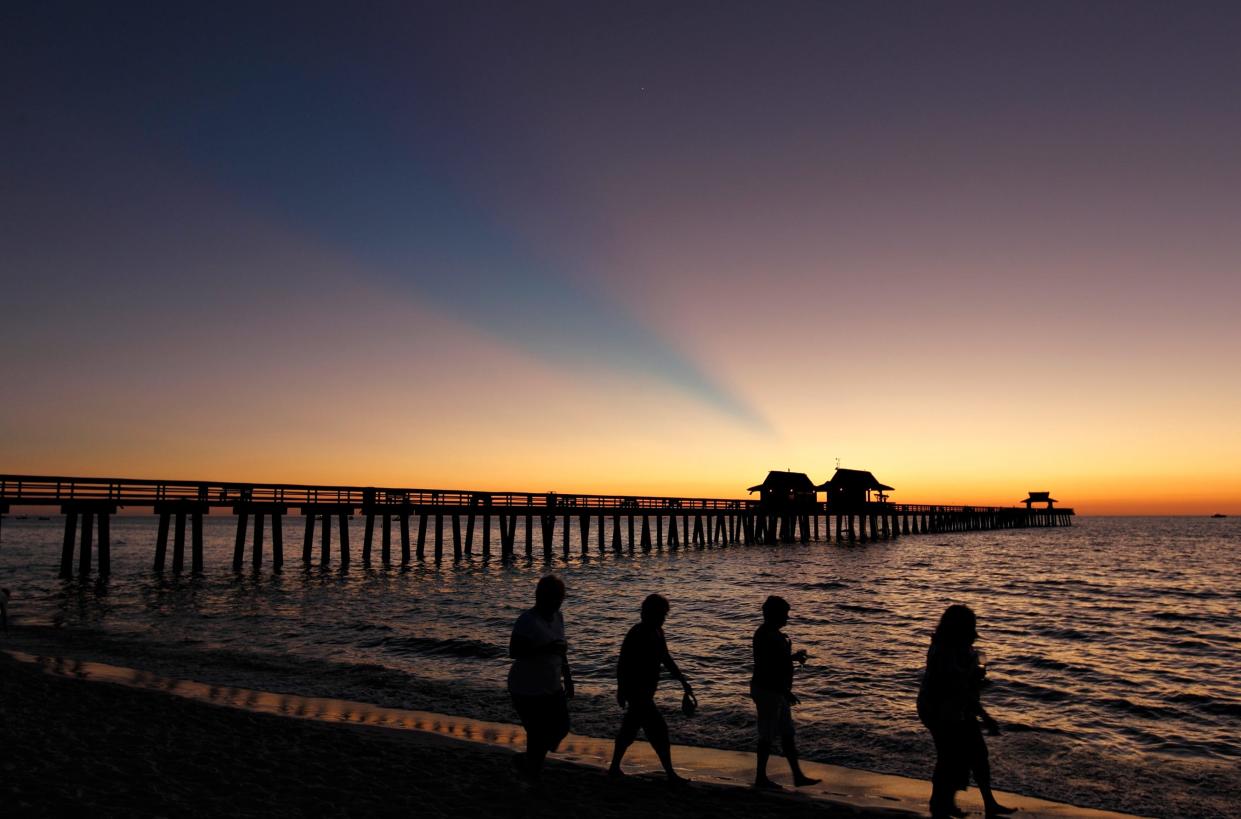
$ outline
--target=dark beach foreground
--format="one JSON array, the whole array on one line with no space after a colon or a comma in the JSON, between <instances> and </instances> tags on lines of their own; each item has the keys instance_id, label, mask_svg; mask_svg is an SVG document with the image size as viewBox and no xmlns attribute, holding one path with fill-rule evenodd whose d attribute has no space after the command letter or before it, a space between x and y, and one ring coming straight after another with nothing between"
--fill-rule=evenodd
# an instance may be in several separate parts
<instances>
[{"instance_id":1,"label":"dark beach foreground","mask_svg":"<svg viewBox=\"0 0 1241 819\"><path fill-rule=\"evenodd\" d=\"M311 816L425 814L440 816L505 815L633 816L671 808L686 816L754 816L783 815L921 816L929 786L923 781L802 760L806 773L819 781L807 788L760 794L743 786L753 779L755 760L751 753L678 745L672 749L680 771L695 781L690 787L666 784L649 744L637 742L625 757L629 775L622 783L603 776L613 745L608 739L571 734L564 740L542 788L532 790L511 780L507 764L525 739L519 726L331 698L301 696L167 677L136 669L63 657L7 651L0 655L0 723L9 749L19 749L3 762L6 803L25 815L63 815L67 812L109 816L286 815ZM1127 819L1119 815L997 791L1001 799L1032 819ZM981 813L976 795L965 794L962 808ZM772 770L778 782L788 777Z\"/></svg>"},{"instance_id":2,"label":"dark beach foreground","mask_svg":"<svg viewBox=\"0 0 1241 819\"><path fill-rule=\"evenodd\" d=\"M5 816L182 817L255 816L588 816L596 818L650 815L748 817L879 816L809 800L756 793L748 789L696 784L680 789L642 776L615 783L593 768L558 762L550 764L541 794L519 788L509 773L510 752L421 732L318 723L203 704L166 694L47 675L35 667L0 654L0 725L4 730L0 769Z\"/></svg>"}]
</instances>

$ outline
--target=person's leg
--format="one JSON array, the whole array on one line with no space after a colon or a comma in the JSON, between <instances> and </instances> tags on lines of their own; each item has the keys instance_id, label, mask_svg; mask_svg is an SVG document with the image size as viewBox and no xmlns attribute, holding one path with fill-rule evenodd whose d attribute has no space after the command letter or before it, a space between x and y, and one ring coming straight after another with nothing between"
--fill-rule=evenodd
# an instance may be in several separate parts
<instances>
[{"instance_id":1,"label":"person's leg","mask_svg":"<svg viewBox=\"0 0 1241 819\"><path fill-rule=\"evenodd\" d=\"M792 717L791 706L787 698L781 697L779 702L777 714L777 725L781 738L781 744L792 774L794 785L800 787L817 784L820 780L806 776L801 769L795 738L795 729Z\"/></svg>"},{"instance_id":2,"label":"person's leg","mask_svg":"<svg viewBox=\"0 0 1241 819\"><path fill-rule=\"evenodd\" d=\"M967 759L984 802L986 816L997 816L1014 813L1015 809L1001 805L995 798L991 786L991 774L988 749L979 724L975 721L970 721L967 725L966 739Z\"/></svg>"},{"instance_id":3,"label":"person's leg","mask_svg":"<svg viewBox=\"0 0 1241 819\"><path fill-rule=\"evenodd\" d=\"M562 693L544 696L528 698L527 709L530 723L526 725L527 732L526 775L533 780L537 780L541 773L547 754L557 748L569 730L567 703Z\"/></svg>"},{"instance_id":4,"label":"person's leg","mask_svg":"<svg viewBox=\"0 0 1241 819\"><path fill-rule=\"evenodd\" d=\"M795 740L795 733L792 729L782 736L781 743L793 777L794 786L801 787L818 784L821 780L805 775L800 766L799 756Z\"/></svg>"},{"instance_id":5,"label":"person's leg","mask_svg":"<svg viewBox=\"0 0 1241 819\"><path fill-rule=\"evenodd\" d=\"M515 772L526 778L535 778L542 763L542 759L546 752L538 750L545 744L541 737L537 698L528 696L513 695L512 700L526 734L526 748L522 753L514 757L513 764Z\"/></svg>"},{"instance_id":6,"label":"person's leg","mask_svg":"<svg viewBox=\"0 0 1241 819\"><path fill-rule=\"evenodd\" d=\"M643 729L647 738L660 761L669 780L678 781L682 780L673 767L671 757L669 731L665 720L652 700L645 704L643 715Z\"/></svg>"},{"instance_id":7,"label":"person's leg","mask_svg":"<svg viewBox=\"0 0 1241 819\"><path fill-rule=\"evenodd\" d=\"M754 699L756 709L758 741L756 751L756 767L755 788L781 789L779 785L770 780L767 775L767 767L772 743L774 739L777 714L775 708L777 704L773 698L767 695L757 695Z\"/></svg>"},{"instance_id":8,"label":"person's leg","mask_svg":"<svg viewBox=\"0 0 1241 819\"><path fill-rule=\"evenodd\" d=\"M958 810L955 803L955 794L960 777L958 770L959 750L955 750L951 731L946 726L927 724L928 729L932 736L936 752L936 758L932 781L932 791L929 804L931 815L937 819L958 814Z\"/></svg>"},{"instance_id":9,"label":"person's leg","mask_svg":"<svg viewBox=\"0 0 1241 819\"><path fill-rule=\"evenodd\" d=\"M609 768L609 774L616 776L622 775L621 762L624 754L636 738L642 720L637 712L635 701L630 700L616 737L611 764Z\"/></svg>"}]
</instances>

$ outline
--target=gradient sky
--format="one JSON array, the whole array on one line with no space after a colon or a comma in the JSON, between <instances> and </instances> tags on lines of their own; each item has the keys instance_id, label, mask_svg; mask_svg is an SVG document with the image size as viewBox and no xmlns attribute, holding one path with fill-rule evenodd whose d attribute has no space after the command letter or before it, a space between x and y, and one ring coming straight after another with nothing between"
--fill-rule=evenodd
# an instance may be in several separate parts
<instances>
[{"instance_id":1,"label":"gradient sky","mask_svg":"<svg viewBox=\"0 0 1241 819\"><path fill-rule=\"evenodd\" d=\"M603 3L181 4L8 2L0 14L0 304L0 472L738 496L770 468L793 468L825 481L835 464L871 469L906 502L1011 503L1040 488L1087 513L1241 513L1241 5L1234 3Z\"/></svg>"}]
</instances>

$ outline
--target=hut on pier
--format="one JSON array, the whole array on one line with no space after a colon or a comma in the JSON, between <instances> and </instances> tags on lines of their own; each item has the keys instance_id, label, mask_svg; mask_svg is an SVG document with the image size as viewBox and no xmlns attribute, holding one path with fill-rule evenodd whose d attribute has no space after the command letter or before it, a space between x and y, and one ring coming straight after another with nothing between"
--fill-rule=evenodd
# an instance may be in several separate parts
<instances>
[{"instance_id":1,"label":"hut on pier","mask_svg":"<svg viewBox=\"0 0 1241 819\"><path fill-rule=\"evenodd\" d=\"M760 492L760 507L769 514L781 515L806 514L813 512L816 501L816 491L812 480L804 473L785 471L770 471L763 483L750 487L747 492Z\"/></svg>"},{"instance_id":2,"label":"hut on pier","mask_svg":"<svg viewBox=\"0 0 1241 819\"><path fill-rule=\"evenodd\" d=\"M1027 498L1023 502L1028 510L1032 509L1033 504L1038 503L1046 503L1046 509L1053 509L1057 499L1051 498L1049 491L1038 492L1030 491Z\"/></svg>"},{"instance_id":3,"label":"hut on pier","mask_svg":"<svg viewBox=\"0 0 1241 819\"><path fill-rule=\"evenodd\" d=\"M870 471L841 468L837 467L830 481L816 487L816 491L825 491L828 510L833 513L848 512L855 509L859 509L872 502L882 502L887 500L887 492L893 491L893 487L880 483Z\"/></svg>"}]
</instances>

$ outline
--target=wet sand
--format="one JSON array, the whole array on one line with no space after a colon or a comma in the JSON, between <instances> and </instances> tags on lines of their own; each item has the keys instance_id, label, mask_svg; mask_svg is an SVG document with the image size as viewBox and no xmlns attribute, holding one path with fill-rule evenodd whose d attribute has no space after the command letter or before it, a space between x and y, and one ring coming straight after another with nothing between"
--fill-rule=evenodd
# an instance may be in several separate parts
<instances>
[{"instance_id":1,"label":"wet sand","mask_svg":"<svg viewBox=\"0 0 1241 819\"><path fill-rule=\"evenodd\" d=\"M0 758L5 816L180 817L259 816L529 816L606 818L657 814L736 817L860 815L847 809L827 810L818 802L770 797L743 789L698 785L678 789L641 776L615 783L591 768L560 761L549 764L542 793L528 791L514 782L509 770L510 751L424 732L301 720L204 703L165 693L45 674L38 668L0 653L0 713L5 749Z\"/></svg>"},{"instance_id":2,"label":"wet sand","mask_svg":"<svg viewBox=\"0 0 1241 819\"><path fill-rule=\"evenodd\" d=\"M23 815L55 815L86 810L97 816L313 815L318 816L387 815L475 816L479 815L624 817L667 811L686 816L919 816L928 788L926 782L810 763L807 771L825 782L805 792L766 795L744 787L753 770L752 754L677 746L673 759L696 783L685 789L664 784L648 746L638 742L627 758L627 769L636 775L617 782L600 773L611 747L607 740L570 736L548 769L543 790L533 793L514 781L508 769L513 748L521 744L521 730L513 726L322 698L308 698L196 683L103 664L0 653L0 715L9 752L3 766L5 800ZM1001 796L1030 817L1094 817L1119 816L1016 796ZM779 758L770 765L778 781L788 775ZM962 799L963 807L978 809L973 791Z\"/></svg>"}]
</instances>

